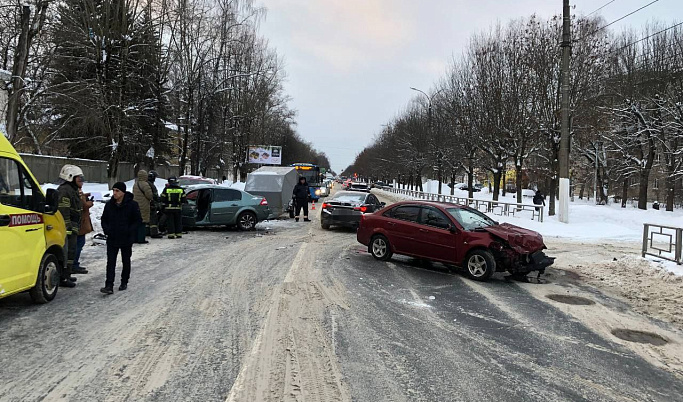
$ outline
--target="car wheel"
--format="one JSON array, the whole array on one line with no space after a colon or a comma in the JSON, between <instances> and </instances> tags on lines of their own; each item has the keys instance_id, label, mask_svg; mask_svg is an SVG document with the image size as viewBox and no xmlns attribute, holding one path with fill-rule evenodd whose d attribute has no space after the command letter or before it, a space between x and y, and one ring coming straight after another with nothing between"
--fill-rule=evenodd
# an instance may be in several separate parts
<instances>
[{"instance_id":1,"label":"car wheel","mask_svg":"<svg viewBox=\"0 0 683 402\"><path fill-rule=\"evenodd\" d=\"M29 291L30 296L34 303L43 304L48 302L54 299L57 293L59 285L60 277L59 263L56 257L51 254L46 254L43 258L39 269L35 286Z\"/></svg>"},{"instance_id":2,"label":"car wheel","mask_svg":"<svg viewBox=\"0 0 683 402\"><path fill-rule=\"evenodd\" d=\"M250 212L243 212L238 216L237 221L237 225L240 230L247 231L252 230L255 228L257 221L256 215Z\"/></svg>"},{"instance_id":3,"label":"car wheel","mask_svg":"<svg viewBox=\"0 0 683 402\"><path fill-rule=\"evenodd\" d=\"M494 257L488 250L474 250L468 254L463 265L466 273L470 278L479 281L484 281L492 276L496 269L496 263Z\"/></svg>"},{"instance_id":4,"label":"car wheel","mask_svg":"<svg viewBox=\"0 0 683 402\"><path fill-rule=\"evenodd\" d=\"M388 240L385 236L381 235L377 235L372 238L370 245L370 252L376 260L387 261L391 258L392 254L390 244Z\"/></svg>"},{"instance_id":5,"label":"car wheel","mask_svg":"<svg viewBox=\"0 0 683 402\"><path fill-rule=\"evenodd\" d=\"M326 223L321 221L321 228L325 230L331 229L330 228L330 224Z\"/></svg>"}]
</instances>

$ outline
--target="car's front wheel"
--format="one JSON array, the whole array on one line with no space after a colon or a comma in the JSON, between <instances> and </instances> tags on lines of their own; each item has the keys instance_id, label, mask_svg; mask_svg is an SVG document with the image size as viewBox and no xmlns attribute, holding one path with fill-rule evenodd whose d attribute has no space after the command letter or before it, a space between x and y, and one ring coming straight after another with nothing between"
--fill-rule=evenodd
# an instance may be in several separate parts
<instances>
[{"instance_id":1,"label":"car's front wheel","mask_svg":"<svg viewBox=\"0 0 683 402\"><path fill-rule=\"evenodd\" d=\"M257 221L256 215L250 212L243 212L238 216L237 221L237 225L240 230L247 231L252 230L255 228Z\"/></svg>"},{"instance_id":2,"label":"car's front wheel","mask_svg":"<svg viewBox=\"0 0 683 402\"><path fill-rule=\"evenodd\" d=\"M34 303L44 304L54 299L58 290L60 278L59 263L56 257L51 254L46 254L43 258L39 269L35 286L29 291L30 296Z\"/></svg>"},{"instance_id":3,"label":"car's front wheel","mask_svg":"<svg viewBox=\"0 0 683 402\"><path fill-rule=\"evenodd\" d=\"M480 250L474 250L469 253L465 259L464 266L466 274L473 280L484 281L490 278L496 270L496 263L492 254L486 250L478 249Z\"/></svg>"},{"instance_id":4,"label":"car's front wheel","mask_svg":"<svg viewBox=\"0 0 683 402\"><path fill-rule=\"evenodd\" d=\"M392 252L389 241L385 236L381 235L377 235L372 238L369 248L371 253L375 259L383 261L387 261L392 257Z\"/></svg>"}]
</instances>

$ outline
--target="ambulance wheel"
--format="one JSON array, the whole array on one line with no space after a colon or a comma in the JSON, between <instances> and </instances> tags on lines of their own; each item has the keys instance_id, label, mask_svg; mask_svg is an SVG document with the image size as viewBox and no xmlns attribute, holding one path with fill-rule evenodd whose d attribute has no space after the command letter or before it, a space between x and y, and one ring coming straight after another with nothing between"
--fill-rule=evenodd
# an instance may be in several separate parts
<instances>
[{"instance_id":1,"label":"ambulance wheel","mask_svg":"<svg viewBox=\"0 0 683 402\"><path fill-rule=\"evenodd\" d=\"M34 303L43 304L52 301L55 297L57 293L59 285L60 277L59 263L56 257L51 254L46 254L43 258L39 269L35 285L29 292L30 296Z\"/></svg>"}]
</instances>

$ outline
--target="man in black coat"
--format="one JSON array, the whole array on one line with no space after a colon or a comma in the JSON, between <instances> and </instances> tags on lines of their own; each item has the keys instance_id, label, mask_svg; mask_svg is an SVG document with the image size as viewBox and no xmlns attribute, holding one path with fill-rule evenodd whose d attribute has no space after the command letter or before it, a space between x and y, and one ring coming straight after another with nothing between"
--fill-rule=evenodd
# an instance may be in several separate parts
<instances>
[{"instance_id":1,"label":"man in black coat","mask_svg":"<svg viewBox=\"0 0 683 402\"><path fill-rule=\"evenodd\" d=\"M107 259L105 287L101 288L101 292L107 294L113 294L113 288L115 277L115 268L119 249L121 253L123 267L119 291L125 290L130 277L131 266L132 246L136 239L138 226L142 224L142 219L138 204L133 199L133 194L126 191L126 183L118 182L112 187L113 194L111 200L106 203L101 220L103 230L107 238Z\"/></svg>"},{"instance_id":2,"label":"man in black coat","mask_svg":"<svg viewBox=\"0 0 683 402\"><path fill-rule=\"evenodd\" d=\"M544 205L545 207L545 196L539 191L541 190L537 190L533 198L533 203L536 205ZM535 211L539 211L541 207L537 207Z\"/></svg>"},{"instance_id":3,"label":"man in black coat","mask_svg":"<svg viewBox=\"0 0 683 402\"><path fill-rule=\"evenodd\" d=\"M299 183L296 184L293 191L293 197L295 201L295 221L299 222L299 217L302 207L304 212L304 222L310 222L310 219L308 217L308 199L310 195L310 190L305 177L299 177Z\"/></svg>"}]
</instances>

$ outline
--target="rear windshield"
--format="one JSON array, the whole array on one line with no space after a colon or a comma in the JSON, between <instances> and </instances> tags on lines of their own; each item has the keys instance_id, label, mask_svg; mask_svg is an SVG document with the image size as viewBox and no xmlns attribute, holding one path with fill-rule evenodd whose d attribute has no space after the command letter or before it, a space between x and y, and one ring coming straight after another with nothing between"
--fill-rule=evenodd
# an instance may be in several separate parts
<instances>
[{"instance_id":1,"label":"rear windshield","mask_svg":"<svg viewBox=\"0 0 683 402\"><path fill-rule=\"evenodd\" d=\"M333 197L328 201L335 202L333 201L345 203L343 202L352 203L360 203L364 202L366 195L364 194L341 194Z\"/></svg>"},{"instance_id":2,"label":"rear windshield","mask_svg":"<svg viewBox=\"0 0 683 402\"><path fill-rule=\"evenodd\" d=\"M450 213L465 230L470 231L475 230L478 228L486 227L495 225L498 223L481 212L472 209L462 208L447 208L446 210Z\"/></svg>"},{"instance_id":3,"label":"rear windshield","mask_svg":"<svg viewBox=\"0 0 683 402\"><path fill-rule=\"evenodd\" d=\"M196 179L179 179L179 185L184 186L194 185L197 184L206 184L210 182L206 180Z\"/></svg>"}]
</instances>

